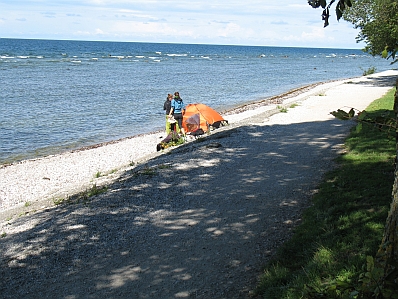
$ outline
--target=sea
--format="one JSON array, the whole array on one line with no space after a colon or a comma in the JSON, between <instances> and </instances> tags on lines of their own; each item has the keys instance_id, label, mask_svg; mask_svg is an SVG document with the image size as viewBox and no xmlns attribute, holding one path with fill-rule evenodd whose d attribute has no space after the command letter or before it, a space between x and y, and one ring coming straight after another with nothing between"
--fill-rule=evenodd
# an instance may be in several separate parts
<instances>
[{"instance_id":1,"label":"sea","mask_svg":"<svg viewBox=\"0 0 398 299\"><path fill-rule=\"evenodd\" d=\"M185 103L204 103L220 113L242 105L271 97L305 85L339 79L362 76L365 71L372 69L381 72L392 68L390 61L377 57L373 57L357 49L309 48L156 43L13 39L0 38L0 165L50 155L133 136L163 130L165 121L163 105L168 93L178 91Z\"/></svg>"}]
</instances>

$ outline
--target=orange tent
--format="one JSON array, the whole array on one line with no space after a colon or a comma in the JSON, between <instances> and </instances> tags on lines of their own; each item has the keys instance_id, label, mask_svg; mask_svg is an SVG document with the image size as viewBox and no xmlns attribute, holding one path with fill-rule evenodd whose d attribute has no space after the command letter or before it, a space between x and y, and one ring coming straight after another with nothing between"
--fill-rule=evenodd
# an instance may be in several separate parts
<instances>
[{"instance_id":1,"label":"orange tent","mask_svg":"<svg viewBox=\"0 0 398 299\"><path fill-rule=\"evenodd\" d=\"M183 119L183 127L186 132L191 132L197 129L201 128L205 132L209 130L209 126L218 126L222 124L222 122L226 122L222 116L217 112L211 108L203 104L198 103L194 104L187 104L185 112Z\"/></svg>"}]
</instances>

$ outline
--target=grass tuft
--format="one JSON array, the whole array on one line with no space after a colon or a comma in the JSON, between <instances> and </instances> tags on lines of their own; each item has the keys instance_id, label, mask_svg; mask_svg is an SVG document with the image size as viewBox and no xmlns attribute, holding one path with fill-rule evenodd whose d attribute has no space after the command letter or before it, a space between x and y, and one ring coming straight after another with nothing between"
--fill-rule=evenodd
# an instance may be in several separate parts
<instances>
[{"instance_id":1,"label":"grass tuft","mask_svg":"<svg viewBox=\"0 0 398 299\"><path fill-rule=\"evenodd\" d=\"M365 70L363 70L363 76L365 76L373 74L376 72L376 68L375 67L371 67Z\"/></svg>"},{"instance_id":2,"label":"grass tuft","mask_svg":"<svg viewBox=\"0 0 398 299\"><path fill-rule=\"evenodd\" d=\"M278 110L282 113L287 113L288 111L289 110L285 107L279 105L278 104L277 109L280 109Z\"/></svg>"},{"instance_id":3,"label":"grass tuft","mask_svg":"<svg viewBox=\"0 0 398 299\"><path fill-rule=\"evenodd\" d=\"M53 198L53 201L54 205L69 204L77 204L79 203L88 204L91 199L95 196L99 195L108 191L108 187L106 186L102 187L98 187L95 183L91 188L85 190L72 196L68 196L65 198Z\"/></svg>"}]
</instances>

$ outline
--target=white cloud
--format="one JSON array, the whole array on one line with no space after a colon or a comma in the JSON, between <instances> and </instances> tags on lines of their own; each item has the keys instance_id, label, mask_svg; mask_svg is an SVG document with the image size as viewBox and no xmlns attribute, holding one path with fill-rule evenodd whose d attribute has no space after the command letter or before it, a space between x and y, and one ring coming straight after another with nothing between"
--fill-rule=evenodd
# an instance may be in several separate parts
<instances>
[{"instance_id":1,"label":"white cloud","mask_svg":"<svg viewBox=\"0 0 398 299\"><path fill-rule=\"evenodd\" d=\"M229 37L235 35L240 35L242 29L241 28L238 24L234 23L229 23L223 28L218 30L218 36L225 37Z\"/></svg>"},{"instance_id":2,"label":"white cloud","mask_svg":"<svg viewBox=\"0 0 398 299\"><path fill-rule=\"evenodd\" d=\"M95 30L95 34L98 35L104 35L105 34L104 31L98 28L96 29Z\"/></svg>"},{"instance_id":3,"label":"white cloud","mask_svg":"<svg viewBox=\"0 0 398 299\"><path fill-rule=\"evenodd\" d=\"M325 38L325 31L323 28L319 28L315 27L309 32L302 32L301 36L299 36L305 40L311 41L314 40Z\"/></svg>"}]
</instances>

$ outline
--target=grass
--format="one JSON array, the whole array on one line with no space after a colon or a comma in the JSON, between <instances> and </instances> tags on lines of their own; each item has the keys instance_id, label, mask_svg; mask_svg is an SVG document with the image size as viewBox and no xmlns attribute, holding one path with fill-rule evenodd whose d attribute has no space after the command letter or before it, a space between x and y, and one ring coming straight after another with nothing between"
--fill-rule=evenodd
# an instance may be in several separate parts
<instances>
[{"instance_id":1,"label":"grass","mask_svg":"<svg viewBox=\"0 0 398 299\"><path fill-rule=\"evenodd\" d=\"M113 169L105 173L103 173L99 171L94 175L94 178L98 178L110 175L115 173L119 170L115 169Z\"/></svg>"},{"instance_id":2,"label":"grass","mask_svg":"<svg viewBox=\"0 0 398 299\"><path fill-rule=\"evenodd\" d=\"M363 70L363 76L365 76L373 74L376 72L376 68L375 67L371 67L365 70Z\"/></svg>"},{"instance_id":3,"label":"grass","mask_svg":"<svg viewBox=\"0 0 398 299\"><path fill-rule=\"evenodd\" d=\"M65 198L53 198L53 201L54 205L59 205L67 203L70 204L74 204L81 203L88 204L91 198L95 196L99 195L108 191L108 187L106 186L102 187L98 187L95 183L92 187L75 195Z\"/></svg>"},{"instance_id":4,"label":"grass","mask_svg":"<svg viewBox=\"0 0 398 299\"><path fill-rule=\"evenodd\" d=\"M173 131L173 136L171 140L167 143L163 142L161 142L162 145L162 149L164 149L180 145L185 143L185 142L184 138L180 137L179 135L174 132Z\"/></svg>"},{"instance_id":5,"label":"grass","mask_svg":"<svg viewBox=\"0 0 398 299\"><path fill-rule=\"evenodd\" d=\"M338 167L326 174L317 194L312 199L312 205L304 213L301 224L296 229L292 238L280 248L275 258L266 267L254 294L269 299L328 298L356 298L355 290L360 287L359 276L366 271L367 256L374 256L382 239L384 227L390 204L394 177L395 139L388 133L369 124L363 124L360 129L354 128L345 143L346 153L337 159ZM365 110L375 118L387 109L392 111L394 90L391 90L387 95L373 103Z\"/></svg>"},{"instance_id":6,"label":"grass","mask_svg":"<svg viewBox=\"0 0 398 299\"><path fill-rule=\"evenodd\" d=\"M288 111L289 110L285 107L279 105L278 104L277 109L280 109L278 110L282 113L287 113Z\"/></svg>"},{"instance_id":7,"label":"grass","mask_svg":"<svg viewBox=\"0 0 398 299\"><path fill-rule=\"evenodd\" d=\"M287 113L288 111L289 110L285 107L280 105L277 105L277 109L282 113ZM294 108L300 105L296 103L294 103L290 105L289 108Z\"/></svg>"}]
</instances>

